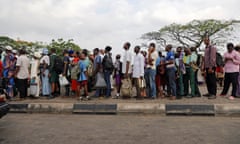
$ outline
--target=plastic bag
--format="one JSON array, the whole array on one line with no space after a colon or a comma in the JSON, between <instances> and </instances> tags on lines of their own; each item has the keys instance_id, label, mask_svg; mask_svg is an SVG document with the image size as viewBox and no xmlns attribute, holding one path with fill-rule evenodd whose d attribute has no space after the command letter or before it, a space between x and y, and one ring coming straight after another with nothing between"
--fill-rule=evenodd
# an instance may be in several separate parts
<instances>
[{"instance_id":1,"label":"plastic bag","mask_svg":"<svg viewBox=\"0 0 240 144\"><path fill-rule=\"evenodd\" d=\"M98 72L97 74L96 85L95 83L95 88L106 88L107 87L106 82L104 78L103 73Z\"/></svg>"},{"instance_id":2,"label":"plastic bag","mask_svg":"<svg viewBox=\"0 0 240 144\"><path fill-rule=\"evenodd\" d=\"M59 82L61 86L65 86L69 84L69 82L65 76L60 75L59 78Z\"/></svg>"}]
</instances>

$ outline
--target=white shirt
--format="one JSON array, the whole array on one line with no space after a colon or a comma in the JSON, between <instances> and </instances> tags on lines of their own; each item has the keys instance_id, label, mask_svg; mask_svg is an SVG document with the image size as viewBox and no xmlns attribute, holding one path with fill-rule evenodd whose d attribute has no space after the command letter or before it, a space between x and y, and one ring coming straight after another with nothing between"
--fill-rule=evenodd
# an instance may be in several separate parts
<instances>
[{"instance_id":1,"label":"white shirt","mask_svg":"<svg viewBox=\"0 0 240 144\"><path fill-rule=\"evenodd\" d=\"M123 53L123 57L122 61L123 59L122 68L122 73L125 74L126 72L126 67L128 61L129 63L129 68L128 73L129 75L132 71L131 70L131 66L132 62L131 64L132 58L132 56L130 51L129 50L125 50L124 55Z\"/></svg>"},{"instance_id":2,"label":"white shirt","mask_svg":"<svg viewBox=\"0 0 240 144\"><path fill-rule=\"evenodd\" d=\"M154 65L147 65L147 68L150 68L154 70L156 69L156 61L158 57L158 55L157 51L153 51L155 52L151 53L151 59L153 59L152 64Z\"/></svg>"},{"instance_id":3,"label":"white shirt","mask_svg":"<svg viewBox=\"0 0 240 144\"><path fill-rule=\"evenodd\" d=\"M38 72L39 68L39 60L37 59L33 59L31 62L31 78L36 77L37 77Z\"/></svg>"},{"instance_id":4,"label":"white shirt","mask_svg":"<svg viewBox=\"0 0 240 144\"><path fill-rule=\"evenodd\" d=\"M20 79L27 79L29 75L29 70L30 62L26 55L20 55L18 59L17 58L16 66L19 66L19 72L17 74L17 78Z\"/></svg>"},{"instance_id":5,"label":"white shirt","mask_svg":"<svg viewBox=\"0 0 240 144\"><path fill-rule=\"evenodd\" d=\"M40 62L42 65L45 61L46 64L50 65L50 60L48 55L44 55L41 59Z\"/></svg>"},{"instance_id":6,"label":"white shirt","mask_svg":"<svg viewBox=\"0 0 240 144\"><path fill-rule=\"evenodd\" d=\"M133 65L133 78L140 78L142 76L143 78L144 74L144 58L142 54L139 53L134 56Z\"/></svg>"}]
</instances>

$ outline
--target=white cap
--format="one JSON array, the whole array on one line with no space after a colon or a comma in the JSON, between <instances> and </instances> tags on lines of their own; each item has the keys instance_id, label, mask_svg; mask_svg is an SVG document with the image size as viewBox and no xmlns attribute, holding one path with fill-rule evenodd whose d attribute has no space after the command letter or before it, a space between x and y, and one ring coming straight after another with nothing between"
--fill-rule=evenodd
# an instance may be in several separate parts
<instances>
[{"instance_id":1,"label":"white cap","mask_svg":"<svg viewBox=\"0 0 240 144\"><path fill-rule=\"evenodd\" d=\"M34 57L39 58L41 57L41 53L39 52L34 52Z\"/></svg>"},{"instance_id":2,"label":"white cap","mask_svg":"<svg viewBox=\"0 0 240 144\"><path fill-rule=\"evenodd\" d=\"M17 50L12 50L12 53L17 54Z\"/></svg>"},{"instance_id":3,"label":"white cap","mask_svg":"<svg viewBox=\"0 0 240 144\"><path fill-rule=\"evenodd\" d=\"M11 51L12 49L12 47L10 46L6 46L6 50L7 50Z\"/></svg>"}]
</instances>

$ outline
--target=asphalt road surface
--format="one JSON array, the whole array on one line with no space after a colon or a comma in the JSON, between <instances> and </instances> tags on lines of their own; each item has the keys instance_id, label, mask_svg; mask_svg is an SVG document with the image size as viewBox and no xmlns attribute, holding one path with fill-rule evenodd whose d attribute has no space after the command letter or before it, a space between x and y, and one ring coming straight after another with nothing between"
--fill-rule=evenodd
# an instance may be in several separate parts
<instances>
[{"instance_id":1,"label":"asphalt road surface","mask_svg":"<svg viewBox=\"0 0 240 144\"><path fill-rule=\"evenodd\" d=\"M25 114L9 114L0 120L0 144L135 144L133 143L142 144L240 144L240 118L209 117L171 117L149 116L114 116L92 115L69 115Z\"/></svg>"}]
</instances>

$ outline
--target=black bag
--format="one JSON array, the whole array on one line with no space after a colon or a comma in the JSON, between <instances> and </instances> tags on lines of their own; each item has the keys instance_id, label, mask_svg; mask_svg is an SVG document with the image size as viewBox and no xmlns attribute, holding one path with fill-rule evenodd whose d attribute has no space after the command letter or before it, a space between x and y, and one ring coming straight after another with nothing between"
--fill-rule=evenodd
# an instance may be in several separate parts
<instances>
[{"instance_id":1,"label":"black bag","mask_svg":"<svg viewBox=\"0 0 240 144\"><path fill-rule=\"evenodd\" d=\"M58 74L61 74L62 73L64 68L64 64L62 58L61 58L58 56L56 56L54 60L54 67L53 67L55 72Z\"/></svg>"},{"instance_id":2,"label":"black bag","mask_svg":"<svg viewBox=\"0 0 240 144\"><path fill-rule=\"evenodd\" d=\"M106 70L108 70L112 72L114 69L113 60L112 62L112 57L108 55L105 55L102 62L103 68Z\"/></svg>"}]
</instances>

